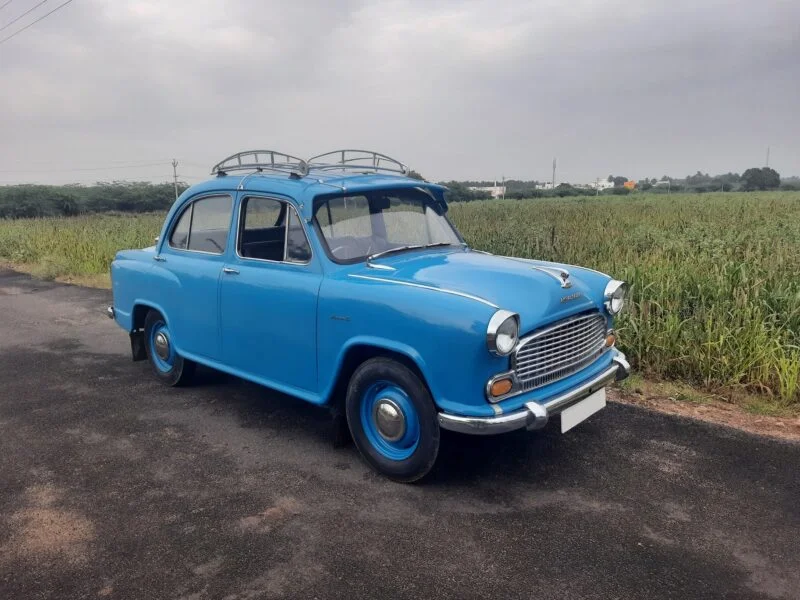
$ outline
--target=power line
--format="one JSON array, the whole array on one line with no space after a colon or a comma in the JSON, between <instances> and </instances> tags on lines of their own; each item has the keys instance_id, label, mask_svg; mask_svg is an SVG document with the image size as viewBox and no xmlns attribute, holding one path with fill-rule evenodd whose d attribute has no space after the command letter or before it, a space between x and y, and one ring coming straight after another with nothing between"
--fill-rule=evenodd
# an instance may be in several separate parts
<instances>
[{"instance_id":1,"label":"power line","mask_svg":"<svg viewBox=\"0 0 800 600\"><path fill-rule=\"evenodd\" d=\"M7 0L4 4L0 5L0 9L4 8L5 7L13 1L14 0Z\"/></svg>"},{"instance_id":2,"label":"power line","mask_svg":"<svg viewBox=\"0 0 800 600\"><path fill-rule=\"evenodd\" d=\"M134 169L165 165L168 161L161 161L157 162L150 162L139 164L135 164L95 167L81 168L59 169L42 169L16 170L0 170L0 173L37 173L45 170L52 173L63 172L61 173L92 171L100 171L122 169Z\"/></svg>"},{"instance_id":3,"label":"power line","mask_svg":"<svg viewBox=\"0 0 800 600\"><path fill-rule=\"evenodd\" d=\"M23 13L5 25L0 27L0 31L2 31L9 27L42 5L49 0L43 0L37 4L27 11Z\"/></svg>"},{"instance_id":4,"label":"power line","mask_svg":"<svg viewBox=\"0 0 800 600\"><path fill-rule=\"evenodd\" d=\"M55 8L17 31L4 39L0 40L0 45L11 39L20 33L24 31L72 2L74 0L67 0ZM41 3L36 5L34 8L35 9L48 0L44 0ZM33 10L32 8L24 14L27 14ZM4 29L12 23L9 24L0 29L0 30ZM15 21L19 20L19 16Z\"/></svg>"}]
</instances>

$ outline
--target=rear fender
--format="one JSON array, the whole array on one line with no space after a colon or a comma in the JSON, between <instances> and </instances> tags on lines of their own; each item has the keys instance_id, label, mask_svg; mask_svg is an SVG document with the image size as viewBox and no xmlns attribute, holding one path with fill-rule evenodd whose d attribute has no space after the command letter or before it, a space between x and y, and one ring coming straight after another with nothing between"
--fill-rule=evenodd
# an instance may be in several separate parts
<instances>
[{"instance_id":1,"label":"rear fender","mask_svg":"<svg viewBox=\"0 0 800 600\"><path fill-rule=\"evenodd\" d=\"M165 312L160 306L148 301L137 300L134 304L133 310L131 314L131 329L129 333L132 359L134 362L146 360L147 356L146 354L144 334L144 322L146 315L149 310L156 310L161 314L169 327L169 320Z\"/></svg>"}]
</instances>

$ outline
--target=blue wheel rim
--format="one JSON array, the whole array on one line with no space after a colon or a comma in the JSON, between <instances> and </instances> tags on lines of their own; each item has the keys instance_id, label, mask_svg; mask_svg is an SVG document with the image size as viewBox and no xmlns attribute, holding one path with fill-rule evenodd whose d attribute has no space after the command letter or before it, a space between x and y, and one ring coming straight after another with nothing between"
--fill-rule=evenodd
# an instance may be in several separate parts
<instances>
[{"instance_id":1,"label":"blue wheel rim","mask_svg":"<svg viewBox=\"0 0 800 600\"><path fill-rule=\"evenodd\" d=\"M385 458L396 461L401 461L410 457L418 447L420 438L420 431L418 414L408 394L400 387L388 381L378 381L369 386L361 397L360 413L362 428L369 443ZM376 405L387 400L399 410L404 419L405 429L400 439L394 440L387 439L380 431L375 417Z\"/></svg>"},{"instance_id":2,"label":"blue wheel rim","mask_svg":"<svg viewBox=\"0 0 800 600\"><path fill-rule=\"evenodd\" d=\"M148 341L150 348L150 355L155 366L160 372L167 373L173 369L176 356L169 329L164 321L159 320L152 327ZM168 346L169 352L167 358L162 358L157 351L155 340L159 334L163 334L169 342Z\"/></svg>"}]
</instances>

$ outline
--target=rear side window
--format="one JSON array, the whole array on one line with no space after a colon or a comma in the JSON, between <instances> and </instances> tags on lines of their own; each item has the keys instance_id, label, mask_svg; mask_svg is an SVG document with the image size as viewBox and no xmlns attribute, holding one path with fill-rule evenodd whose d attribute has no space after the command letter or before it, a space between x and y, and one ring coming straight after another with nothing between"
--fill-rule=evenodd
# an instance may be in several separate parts
<instances>
[{"instance_id":1,"label":"rear side window","mask_svg":"<svg viewBox=\"0 0 800 600\"><path fill-rule=\"evenodd\" d=\"M307 263L311 257L311 250L302 225L294 208L282 201L263 197L252 197L243 199L238 250L240 257L275 262L286 262Z\"/></svg>"},{"instance_id":2,"label":"rear side window","mask_svg":"<svg viewBox=\"0 0 800 600\"><path fill-rule=\"evenodd\" d=\"M184 210L173 230L170 239L170 244L173 248L215 254L223 254L226 247L231 220L232 200L229 196L219 196L200 199L194 202Z\"/></svg>"}]
</instances>

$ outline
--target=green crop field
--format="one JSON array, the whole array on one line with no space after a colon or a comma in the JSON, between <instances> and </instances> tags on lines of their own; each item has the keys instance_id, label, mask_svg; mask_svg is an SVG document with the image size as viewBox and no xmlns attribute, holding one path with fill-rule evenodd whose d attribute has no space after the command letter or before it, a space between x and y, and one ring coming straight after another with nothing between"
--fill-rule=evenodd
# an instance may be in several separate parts
<instances>
[{"instance_id":1,"label":"green crop field","mask_svg":"<svg viewBox=\"0 0 800 600\"><path fill-rule=\"evenodd\" d=\"M632 304L618 324L623 347L639 371L647 375L685 381L709 390L742 390L762 394L775 407L798 406L800 394L800 192L775 192L690 195L637 195L614 197L479 202L452 205L450 215L472 247L498 254L531 257L588 266L632 283ZM46 278L67 277L101 282L117 249L152 245L164 215L139 215L104 215L0 222L0 259Z\"/></svg>"}]
</instances>

